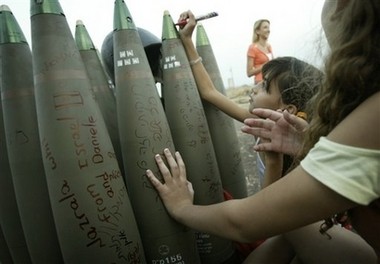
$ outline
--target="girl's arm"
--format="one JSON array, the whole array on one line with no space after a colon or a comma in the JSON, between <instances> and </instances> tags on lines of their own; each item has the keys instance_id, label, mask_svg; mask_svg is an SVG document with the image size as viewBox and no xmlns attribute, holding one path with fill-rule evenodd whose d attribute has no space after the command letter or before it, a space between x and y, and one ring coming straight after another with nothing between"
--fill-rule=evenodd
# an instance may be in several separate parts
<instances>
[{"instance_id":1,"label":"girl's arm","mask_svg":"<svg viewBox=\"0 0 380 264\"><path fill-rule=\"evenodd\" d=\"M326 187L307 174L300 166L288 175L267 187L256 194L247 198L236 200L230 200L220 203L209 205L193 205L192 195L189 190L189 185L186 180L184 164L178 153L176 153L176 162L169 152L165 152L170 169L166 168L162 159L157 155L156 159L166 182L162 184L149 170L147 176L158 191L170 215L183 224L196 230L224 237L235 241L248 242L286 232L332 215L337 212L345 210L356 204L344 198Z\"/></svg>"},{"instance_id":2,"label":"girl's arm","mask_svg":"<svg viewBox=\"0 0 380 264\"><path fill-rule=\"evenodd\" d=\"M179 21L184 20L184 19L188 21L186 25L179 30L182 42L186 52L189 62L197 62L191 66L192 70L201 98L209 102L228 115L237 120L243 122L247 117L256 117L246 109L241 107L216 89L210 77L205 68L199 59L199 55L196 49L192 40L192 34L195 27L196 23L194 16L190 11L181 14Z\"/></svg>"},{"instance_id":3,"label":"girl's arm","mask_svg":"<svg viewBox=\"0 0 380 264\"><path fill-rule=\"evenodd\" d=\"M247 242L283 233L328 217L334 214L356 206L357 204L333 191L312 177L300 165L286 176L254 195L243 199L226 201L221 203L204 206L194 205L190 189L191 185L187 182L185 167L180 155L176 152L176 161L167 149L166 154L170 170L166 166L157 154L156 160L164 177L165 183L161 183L148 169L147 175L159 193L169 213L178 221L196 230L218 235L237 241ZM378 136L380 132L380 109L378 105L380 98L380 93L377 93L359 106L327 136L331 140L345 145L376 149L380 149L380 140Z\"/></svg>"},{"instance_id":4,"label":"girl's arm","mask_svg":"<svg viewBox=\"0 0 380 264\"><path fill-rule=\"evenodd\" d=\"M247 56L247 70L246 68L247 73L247 77L251 77L258 74L262 71L262 66L258 67L255 67L254 60L254 58L249 56Z\"/></svg>"},{"instance_id":5,"label":"girl's arm","mask_svg":"<svg viewBox=\"0 0 380 264\"><path fill-rule=\"evenodd\" d=\"M261 187L262 189L270 185L280 179L282 175L283 165L284 167L283 161L284 155L280 153L272 152L268 152L270 151L264 153L265 161L265 165L264 178L263 183ZM257 155L259 155L258 152Z\"/></svg>"}]
</instances>

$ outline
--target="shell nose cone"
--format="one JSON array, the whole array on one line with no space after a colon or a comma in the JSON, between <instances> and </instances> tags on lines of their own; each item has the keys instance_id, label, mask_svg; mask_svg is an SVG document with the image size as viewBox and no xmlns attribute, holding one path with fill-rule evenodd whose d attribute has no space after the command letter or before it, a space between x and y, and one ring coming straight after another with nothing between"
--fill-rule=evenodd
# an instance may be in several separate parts
<instances>
[{"instance_id":1,"label":"shell nose cone","mask_svg":"<svg viewBox=\"0 0 380 264\"><path fill-rule=\"evenodd\" d=\"M0 8L0 12L6 11L11 12L10 8L6 5L1 5Z\"/></svg>"},{"instance_id":2,"label":"shell nose cone","mask_svg":"<svg viewBox=\"0 0 380 264\"><path fill-rule=\"evenodd\" d=\"M136 30L136 27L133 21L133 19L129 10L126 4L123 0L115 0L114 7L114 12L113 25L114 31L125 29L129 29Z\"/></svg>"},{"instance_id":3,"label":"shell nose cone","mask_svg":"<svg viewBox=\"0 0 380 264\"><path fill-rule=\"evenodd\" d=\"M11 43L27 43L27 41L16 19L10 9L7 5L1 5L0 8L0 44Z\"/></svg>"},{"instance_id":4,"label":"shell nose cone","mask_svg":"<svg viewBox=\"0 0 380 264\"><path fill-rule=\"evenodd\" d=\"M164 12L163 19L162 38L162 40L173 39L179 38L179 34L170 14L169 11L165 10Z\"/></svg>"}]
</instances>

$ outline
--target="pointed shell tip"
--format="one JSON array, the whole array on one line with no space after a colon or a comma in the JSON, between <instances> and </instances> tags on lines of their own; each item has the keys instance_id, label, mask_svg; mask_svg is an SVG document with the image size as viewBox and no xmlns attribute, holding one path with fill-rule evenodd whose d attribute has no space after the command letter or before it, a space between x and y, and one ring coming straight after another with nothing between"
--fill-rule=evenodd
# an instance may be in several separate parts
<instances>
[{"instance_id":1,"label":"pointed shell tip","mask_svg":"<svg viewBox=\"0 0 380 264\"><path fill-rule=\"evenodd\" d=\"M8 6L3 4L3 5L0 6L0 11L11 11L9 7Z\"/></svg>"}]
</instances>

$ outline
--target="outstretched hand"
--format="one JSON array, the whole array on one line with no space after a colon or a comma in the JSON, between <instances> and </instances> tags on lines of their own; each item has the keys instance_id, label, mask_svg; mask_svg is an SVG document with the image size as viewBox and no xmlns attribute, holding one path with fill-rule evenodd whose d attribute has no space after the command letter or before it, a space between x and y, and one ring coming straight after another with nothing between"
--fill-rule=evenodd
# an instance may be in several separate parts
<instances>
[{"instance_id":1,"label":"outstretched hand","mask_svg":"<svg viewBox=\"0 0 380 264\"><path fill-rule=\"evenodd\" d=\"M249 118L244 121L245 126L242 127L242 132L256 136L264 139L262 142L254 146L255 151L271 151L294 155L298 153L301 147L304 137L304 133L308 127L308 123L303 119L291 114L287 111L281 112L268 109L262 109L259 108L252 110L252 113L262 118L262 119Z\"/></svg>"},{"instance_id":2,"label":"outstretched hand","mask_svg":"<svg viewBox=\"0 0 380 264\"><path fill-rule=\"evenodd\" d=\"M172 155L169 149L165 149L164 154L168 164L167 167L160 155L158 153L155 157L158 166L163 177L164 183L161 183L149 168L146 172L146 175L158 192L164 204L170 215L174 218L178 220L181 210L185 207L193 204L194 193L191 182L187 181L186 174L186 170L185 165L179 152L175 152L175 159Z\"/></svg>"}]
</instances>

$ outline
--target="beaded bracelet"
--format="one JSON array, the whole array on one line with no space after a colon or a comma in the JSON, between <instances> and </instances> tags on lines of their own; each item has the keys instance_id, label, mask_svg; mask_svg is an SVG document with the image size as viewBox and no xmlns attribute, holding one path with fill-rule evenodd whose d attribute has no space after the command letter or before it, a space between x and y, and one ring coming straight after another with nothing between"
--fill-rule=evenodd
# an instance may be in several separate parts
<instances>
[{"instance_id":1,"label":"beaded bracelet","mask_svg":"<svg viewBox=\"0 0 380 264\"><path fill-rule=\"evenodd\" d=\"M189 65L192 66L200 62L202 62L202 57L199 56L197 59L190 61L189 60Z\"/></svg>"}]
</instances>

